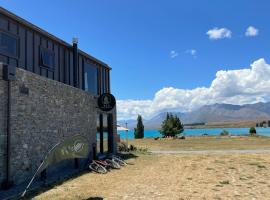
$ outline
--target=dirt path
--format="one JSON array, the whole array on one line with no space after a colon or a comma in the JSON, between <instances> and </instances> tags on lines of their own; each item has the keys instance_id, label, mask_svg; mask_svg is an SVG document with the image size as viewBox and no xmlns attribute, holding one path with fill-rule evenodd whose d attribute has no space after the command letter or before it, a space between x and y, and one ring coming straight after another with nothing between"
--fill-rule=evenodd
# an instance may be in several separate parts
<instances>
[{"instance_id":1,"label":"dirt path","mask_svg":"<svg viewBox=\"0 0 270 200\"><path fill-rule=\"evenodd\" d=\"M241 154L258 153L270 153L270 149L260 149L242 150L231 150L225 149L227 150L156 150L150 151L151 153L156 154Z\"/></svg>"}]
</instances>

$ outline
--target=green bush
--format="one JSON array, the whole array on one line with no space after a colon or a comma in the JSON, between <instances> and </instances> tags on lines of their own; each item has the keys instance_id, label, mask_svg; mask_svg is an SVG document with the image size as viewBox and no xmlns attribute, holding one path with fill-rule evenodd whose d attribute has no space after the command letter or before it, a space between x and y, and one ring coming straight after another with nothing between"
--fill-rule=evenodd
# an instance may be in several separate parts
<instances>
[{"instance_id":1,"label":"green bush","mask_svg":"<svg viewBox=\"0 0 270 200\"><path fill-rule=\"evenodd\" d=\"M226 130L224 130L219 134L222 136L228 136L229 134L230 133Z\"/></svg>"},{"instance_id":2,"label":"green bush","mask_svg":"<svg viewBox=\"0 0 270 200\"><path fill-rule=\"evenodd\" d=\"M184 131L184 129L183 125L180 120L176 115L174 117L171 113L167 113L166 119L162 122L160 133L165 137L174 137L180 134Z\"/></svg>"},{"instance_id":3,"label":"green bush","mask_svg":"<svg viewBox=\"0 0 270 200\"><path fill-rule=\"evenodd\" d=\"M251 136L256 135L256 129L253 127L252 126L249 130L249 133Z\"/></svg>"},{"instance_id":4,"label":"green bush","mask_svg":"<svg viewBox=\"0 0 270 200\"><path fill-rule=\"evenodd\" d=\"M119 144L118 142L117 148L119 152L128 152L129 150L129 149L126 143L124 142L120 142Z\"/></svg>"}]
</instances>

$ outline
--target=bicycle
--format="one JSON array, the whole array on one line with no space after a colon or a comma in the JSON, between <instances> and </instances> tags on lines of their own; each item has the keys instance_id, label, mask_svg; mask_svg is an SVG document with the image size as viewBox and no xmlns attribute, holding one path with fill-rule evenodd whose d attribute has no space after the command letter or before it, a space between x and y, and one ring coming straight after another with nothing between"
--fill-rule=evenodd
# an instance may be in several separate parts
<instances>
[{"instance_id":1,"label":"bicycle","mask_svg":"<svg viewBox=\"0 0 270 200\"><path fill-rule=\"evenodd\" d=\"M121 168L120 164L115 161L111 159L106 159L105 161L109 164L111 168L116 169L120 169Z\"/></svg>"},{"instance_id":2,"label":"bicycle","mask_svg":"<svg viewBox=\"0 0 270 200\"><path fill-rule=\"evenodd\" d=\"M112 160L119 164L121 166L127 166L127 164L123 159L118 156L113 155L112 158Z\"/></svg>"},{"instance_id":3,"label":"bicycle","mask_svg":"<svg viewBox=\"0 0 270 200\"><path fill-rule=\"evenodd\" d=\"M98 161L93 160L92 163L89 164L89 169L97 173L106 174L108 172L106 168L97 162Z\"/></svg>"}]
</instances>

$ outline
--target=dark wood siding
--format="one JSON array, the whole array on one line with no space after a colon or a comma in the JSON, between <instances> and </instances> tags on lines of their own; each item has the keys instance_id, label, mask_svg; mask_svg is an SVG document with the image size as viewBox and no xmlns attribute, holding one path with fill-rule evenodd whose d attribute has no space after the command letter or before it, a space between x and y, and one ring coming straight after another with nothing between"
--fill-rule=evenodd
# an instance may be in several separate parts
<instances>
[{"instance_id":1,"label":"dark wood siding","mask_svg":"<svg viewBox=\"0 0 270 200\"><path fill-rule=\"evenodd\" d=\"M16 21L16 18L12 18L7 15L1 11L0 16L0 31L4 31L9 33L18 37L18 58L9 57L3 53L0 54L0 62L2 62L22 68L45 77L68 84L74 86L73 67L73 55L72 46L63 45L67 43L64 43L58 40L50 39L52 38L42 32L38 31L30 26L27 26L19 21ZM84 64L85 60L89 60L94 64L98 66L99 71L99 75L98 79L100 85L98 86L99 90L99 94L105 91L109 91L109 80L108 76L109 70L108 68L104 67L91 58L87 57L84 53L79 52L78 61L78 87L84 90ZM40 58L41 48L45 48L53 52L55 56L54 66L54 70L41 66ZM103 82L104 76L102 72L106 69L106 83ZM108 88L103 90L102 88Z\"/></svg>"}]
</instances>

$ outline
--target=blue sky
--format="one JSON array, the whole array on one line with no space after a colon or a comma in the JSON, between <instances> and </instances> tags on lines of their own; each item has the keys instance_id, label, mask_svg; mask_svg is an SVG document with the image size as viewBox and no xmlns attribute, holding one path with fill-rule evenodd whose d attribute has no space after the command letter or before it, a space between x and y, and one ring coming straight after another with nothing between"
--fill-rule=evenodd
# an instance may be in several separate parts
<instances>
[{"instance_id":1,"label":"blue sky","mask_svg":"<svg viewBox=\"0 0 270 200\"><path fill-rule=\"evenodd\" d=\"M38 26L68 42L76 35L79 39L79 47L85 51L109 64L113 69L111 73L112 92L118 99L124 101L128 99L135 100L147 100L152 101L155 95L164 88L171 88L185 90L193 90L199 87L205 87L209 88L216 76L218 70L235 70L245 68L250 68L250 64L262 57L269 62L270 48L270 28L269 24L270 14L270 1L253 1L249 0L227 1L189 1L170 0L166 1L150 0L117 0L113 1L105 0L97 0L85 1L81 0L49 1L0 0L2 6ZM206 33L215 27L219 29L224 28L228 37L217 39L210 39ZM254 27L258 32L252 37L248 37L244 34L249 26Z\"/></svg>"}]
</instances>

